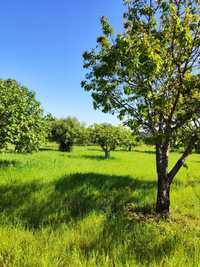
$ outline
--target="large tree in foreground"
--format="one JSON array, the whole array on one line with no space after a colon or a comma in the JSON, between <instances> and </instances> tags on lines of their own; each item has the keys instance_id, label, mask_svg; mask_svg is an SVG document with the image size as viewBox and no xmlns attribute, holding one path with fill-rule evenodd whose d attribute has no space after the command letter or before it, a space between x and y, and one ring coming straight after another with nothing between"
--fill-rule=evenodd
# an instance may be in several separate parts
<instances>
[{"instance_id":1,"label":"large tree in foreground","mask_svg":"<svg viewBox=\"0 0 200 267\"><path fill-rule=\"evenodd\" d=\"M91 91L95 108L101 108L103 112L118 113L119 118L126 119L129 126L133 128L138 128L142 131L152 136L156 147L156 162L158 181L158 187L156 212L164 216L169 214L170 198L170 186L175 176L192 150L198 139L200 115L200 76L199 71L200 41L200 5L198 0L180 0L162 1L148 0L124 1L127 7L124 16L124 32L115 36L112 28L104 16L101 20L103 34L97 40L97 48L84 53L84 67L89 70L82 84L86 91ZM173 167L169 170L168 163L169 149L174 137L182 132L183 127L192 129L185 145L185 150Z\"/></svg>"},{"instance_id":2,"label":"large tree in foreground","mask_svg":"<svg viewBox=\"0 0 200 267\"><path fill-rule=\"evenodd\" d=\"M19 152L31 152L39 149L39 147L44 140L45 136L45 125L43 111L39 102L35 98L35 93L29 90L25 87L21 85L14 80L8 79L10 80L0 80L0 149L5 148L8 144L12 144L15 146L15 150Z\"/></svg>"}]
</instances>

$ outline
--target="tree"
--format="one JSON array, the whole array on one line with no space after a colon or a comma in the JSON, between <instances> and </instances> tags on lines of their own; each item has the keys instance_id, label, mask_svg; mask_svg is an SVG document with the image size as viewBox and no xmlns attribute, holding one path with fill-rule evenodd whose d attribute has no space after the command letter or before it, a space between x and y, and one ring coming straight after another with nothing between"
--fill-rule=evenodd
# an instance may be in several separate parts
<instances>
[{"instance_id":1,"label":"tree","mask_svg":"<svg viewBox=\"0 0 200 267\"><path fill-rule=\"evenodd\" d=\"M187 144L189 137L190 139L191 133L193 130L193 125L188 125L186 128L186 126L182 128L175 132L172 140L170 146L171 144L171 150L183 149ZM194 146L195 148L195 145Z\"/></svg>"},{"instance_id":2,"label":"tree","mask_svg":"<svg viewBox=\"0 0 200 267\"><path fill-rule=\"evenodd\" d=\"M90 132L88 128L83 124L82 124L80 128L79 134L78 138L76 142L77 145L85 146L90 145L91 141L90 143Z\"/></svg>"},{"instance_id":3,"label":"tree","mask_svg":"<svg viewBox=\"0 0 200 267\"><path fill-rule=\"evenodd\" d=\"M35 93L29 90L25 87L21 85L14 80L8 79L10 80L0 80L0 149L5 148L9 144L15 145L15 150L19 152L31 152L39 149L40 144L44 141L45 135L45 127L43 111L41 107L39 102L35 98Z\"/></svg>"},{"instance_id":4,"label":"tree","mask_svg":"<svg viewBox=\"0 0 200 267\"><path fill-rule=\"evenodd\" d=\"M124 127L120 127L120 146L124 147L125 149L126 147L126 150L130 151L128 152L132 151L132 148L137 145L136 135L135 137L133 133L130 129Z\"/></svg>"},{"instance_id":5,"label":"tree","mask_svg":"<svg viewBox=\"0 0 200 267\"><path fill-rule=\"evenodd\" d=\"M81 125L79 121L74 117L68 117L64 119L56 119L56 120L52 122L51 135L51 140L56 141L58 144L59 142L59 147L60 151L69 152L72 150L73 146L78 138L80 134L81 130Z\"/></svg>"},{"instance_id":6,"label":"tree","mask_svg":"<svg viewBox=\"0 0 200 267\"><path fill-rule=\"evenodd\" d=\"M124 119L131 128L136 128L150 134L153 138L156 149L156 165L158 181L158 188L156 210L161 216L168 216L170 204L170 187L174 178L191 152L199 137L200 119L200 76L199 72L200 44L200 2L196 0L148 1L130 0L125 2L127 10L124 14L124 32L116 36L106 17L101 17L102 31L102 36L98 37L96 49L84 53L84 67L88 69L85 80L81 84L86 91L91 91L95 108L99 108L104 112L117 113L120 119ZM188 139L183 153L170 171L168 165L170 144L178 131L189 125L193 126Z\"/></svg>"},{"instance_id":7,"label":"tree","mask_svg":"<svg viewBox=\"0 0 200 267\"><path fill-rule=\"evenodd\" d=\"M90 133L91 139L94 144L98 144L101 147L105 154L105 159L109 159L110 157L110 152L115 150L116 148L119 144L121 139L120 135L120 131L118 127L112 126L111 124L107 124L106 123L102 124L94 124L94 125L90 127Z\"/></svg>"}]
</instances>

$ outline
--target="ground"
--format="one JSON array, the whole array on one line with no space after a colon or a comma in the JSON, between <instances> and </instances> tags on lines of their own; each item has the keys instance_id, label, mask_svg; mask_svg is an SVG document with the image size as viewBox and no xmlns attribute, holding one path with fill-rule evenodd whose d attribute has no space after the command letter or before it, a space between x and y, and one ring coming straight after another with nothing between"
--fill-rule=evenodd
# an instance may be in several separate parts
<instances>
[{"instance_id":1,"label":"ground","mask_svg":"<svg viewBox=\"0 0 200 267\"><path fill-rule=\"evenodd\" d=\"M22 267L58 266L60 267L105 266L109 267L128 266L200 266L200 155L194 154L189 157L186 167L181 170L174 182L171 192L171 217L168 221L160 220L154 216L153 212L155 205L156 191L155 155L152 148L138 147L132 152L116 151L111 154L111 160L103 160L103 154L98 147L76 147L72 153L62 153L53 148L47 148L33 155L6 153L0 155L0 266L5 267L15 266ZM174 152L171 156L171 165L180 155Z\"/></svg>"}]
</instances>

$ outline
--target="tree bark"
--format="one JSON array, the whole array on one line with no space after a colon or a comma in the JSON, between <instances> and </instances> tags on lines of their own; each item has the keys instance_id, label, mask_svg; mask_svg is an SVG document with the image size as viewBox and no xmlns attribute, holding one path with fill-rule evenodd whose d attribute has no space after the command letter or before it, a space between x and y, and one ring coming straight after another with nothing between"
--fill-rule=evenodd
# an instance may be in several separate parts
<instances>
[{"instance_id":1,"label":"tree bark","mask_svg":"<svg viewBox=\"0 0 200 267\"><path fill-rule=\"evenodd\" d=\"M157 174L158 178L157 189L157 195L156 212L163 217L167 217L169 216L170 208L170 184L168 176L168 156L169 146L167 145L156 145L156 156Z\"/></svg>"},{"instance_id":2,"label":"tree bark","mask_svg":"<svg viewBox=\"0 0 200 267\"><path fill-rule=\"evenodd\" d=\"M107 161L110 157L110 151L106 150L104 151L105 153L105 157L104 157Z\"/></svg>"},{"instance_id":3,"label":"tree bark","mask_svg":"<svg viewBox=\"0 0 200 267\"><path fill-rule=\"evenodd\" d=\"M157 189L157 195L156 212L163 217L168 217L170 212L170 187L173 180L176 175L180 169L183 165L186 159L191 153L196 141L197 141L197 135L193 134L191 137L185 150L180 158L173 167L169 173L168 170L168 162L169 144L157 144L156 147L156 156L157 174L158 178Z\"/></svg>"},{"instance_id":4,"label":"tree bark","mask_svg":"<svg viewBox=\"0 0 200 267\"><path fill-rule=\"evenodd\" d=\"M170 184L168 180L161 176L161 177L158 178L158 186L157 199L156 208L156 212L163 217L168 217L170 212Z\"/></svg>"},{"instance_id":5,"label":"tree bark","mask_svg":"<svg viewBox=\"0 0 200 267\"><path fill-rule=\"evenodd\" d=\"M68 142L67 143L61 142L59 148L60 151L65 152L71 152L72 150L72 143Z\"/></svg>"}]
</instances>

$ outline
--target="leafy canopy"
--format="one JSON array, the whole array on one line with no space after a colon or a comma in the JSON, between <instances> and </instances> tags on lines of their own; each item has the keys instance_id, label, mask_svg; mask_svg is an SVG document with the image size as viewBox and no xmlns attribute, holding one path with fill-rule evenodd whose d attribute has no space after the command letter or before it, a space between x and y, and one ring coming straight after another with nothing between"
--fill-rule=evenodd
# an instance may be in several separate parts
<instances>
[{"instance_id":1,"label":"leafy canopy","mask_svg":"<svg viewBox=\"0 0 200 267\"><path fill-rule=\"evenodd\" d=\"M126 149L127 150L131 151L133 147L137 145L138 144L137 137L129 128L126 128L121 126L119 130L120 130L120 146Z\"/></svg>"},{"instance_id":2,"label":"leafy canopy","mask_svg":"<svg viewBox=\"0 0 200 267\"><path fill-rule=\"evenodd\" d=\"M44 114L39 102L35 98L35 93L29 90L25 87L21 85L14 80L0 80L0 149L5 148L9 144L15 145L16 151L23 152L31 152L38 149L40 145L44 140L45 136L45 129Z\"/></svg>"},{"instance_id":3,"label":"leafy canopy","mask_svg":"<svg viewBox=\"0 0 200 267\"><path fill-rule=\"evenodd\" d=\"M200 80L199 67L200 45L200 7L199 1L190 0L158 1L134 0L136 1L124 1L126 8L124 15L124 30L121 34L115 35L113 30L109 23L107 18L101 17L102 34L97 40L97 47L88 52L83 53L84 66L88 71L86 78L82 83L82 87L86 90L91 92L95 108L99 108L104 112L117 113L120 119L125 119L130 127L139 129L152 134L155 143L170 143L173 138L179 130L184 127L191 127L191 133L197 136L199 129L200 107Z\"/></svg>"},{"instance_id":4,"label":"leafy canopy","mask_svg":"<svg viewBox=\"0 0 200 267\"><path fill-rule=\"evenodd\" d=\"M90 127L90 131L91 139L94 144L98 144L102 149L105 153L106 150L107 152L114 151L116 147L120 144L121 140L121 133L119 127L116 127L110 124L102 123L104 124L94 124L94 125Z\"/></svg>"},{"instance_id":5,"label":"leafy canopy","mask_svg":"<svg viewBox=\"0 0 200 267\"><path fill-rule=\"evenodd\" d=\"M74 144L78 139L81 133L82 127L79 121L74 117L66 117L68 118L60 119L56 119L52 121L51 130L51 140L58 142L60 146L60 150L63 151L71 151L72 148Z\"/></svg>"}]
</instances>

